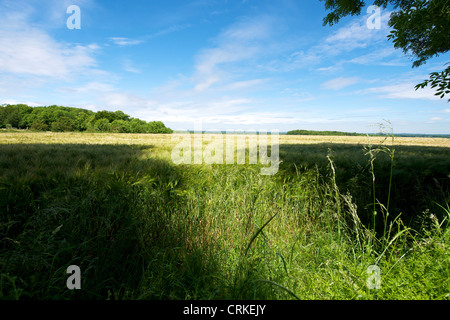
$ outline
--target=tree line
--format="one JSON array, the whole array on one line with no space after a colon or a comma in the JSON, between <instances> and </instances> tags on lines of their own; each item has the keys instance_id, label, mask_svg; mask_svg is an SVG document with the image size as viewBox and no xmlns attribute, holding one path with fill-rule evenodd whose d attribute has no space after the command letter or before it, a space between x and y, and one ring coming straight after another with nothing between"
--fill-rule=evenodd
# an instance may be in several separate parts
<instances>
[{"instance_id":1,"label":"tree line","mask_svg":"<svg viewBox=\"0 0 450 320\"><path fill-rule=\"evenodd\" d=\"M31 107L24 104L8 105L0 105L0 128L14 129L27 129L33 131L69 132L73 131L84 132L100 132L123 133L170 133L174 132L160 121L154 121L148 122L135 118L133 118L121 111L100 111L96 112L79 108L51 105L53 106Z\"/></svg>"},{"instance_id":2,"label":"tree line","mask_svg":"<svg viewBox=\"0 0 450 320\"><path fill-rule=\"evenodd\" d=\"M290 135L317 135L336 136L364 136L364 134L356 133L345 132L335 131L323 131L303 130L291 130L293 131L289 131L285 134Z\"/></svg>"}]
</instances>

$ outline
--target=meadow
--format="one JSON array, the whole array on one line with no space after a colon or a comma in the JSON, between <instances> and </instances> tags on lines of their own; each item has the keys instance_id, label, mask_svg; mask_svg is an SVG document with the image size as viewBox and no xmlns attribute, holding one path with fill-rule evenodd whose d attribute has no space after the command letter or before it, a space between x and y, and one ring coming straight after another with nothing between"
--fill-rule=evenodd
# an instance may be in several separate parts
<instances>
[{"instance_id":1,"label":"meadow","mask_svg":"<svg viewBox=\"0 0 450 320\"><path fill-rule=\"evenodd\" d=\"M260 175L261 164L195 165L175 165L171 159L172 143L171 135L92 133L0 132L0 299L42 300L47 299L177 299L414 299L447 300L450 296L450 227L450 139L347 136L280 136L280 168L275 176ZM81 290L68 290L66 268L76 264L81 270Z\"/></svg>"}]
</instances>

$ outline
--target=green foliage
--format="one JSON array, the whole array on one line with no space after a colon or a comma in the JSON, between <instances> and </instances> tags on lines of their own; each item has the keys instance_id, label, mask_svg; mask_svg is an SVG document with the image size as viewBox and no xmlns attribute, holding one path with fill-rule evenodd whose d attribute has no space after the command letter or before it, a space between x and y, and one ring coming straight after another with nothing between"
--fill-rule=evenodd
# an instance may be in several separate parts
<instances>
[{"instance_id":1,"label":"green foliage","mask_svg":"<svg viewBox=\"0 0 450 320\"><path fill-rule=\"evenodd\" d=\"M429 59L440 54L447 52L450 48L450 2L447 0L417 0L413 1L409 1L409 5L404 5L401 11L393 12L388 25L393 28L388 38L392 40L395 48L402 49L405 54L411 54L418 59L412 64L415 67L422 65Z\"/></svg>"},{"instance_id":2,"label":"green foliage","mask_svg":"<svg viewBox=\"0 0 450 320\"><path fill-rule=\"evenodd\" d=\"M160 133L172 133L172 132L169 128L169 131L161 121L155 121L147 123L147 129L149 132Z\"/></svg>"},{"instance_id":3,"label":"green foliage","mask_svg":"<svg viewBox=\"0 0 450 320\"><path fill-rule=\"evenodd\" d=\"M430 74L430 79L426 80L422 83L417 85L415 88L417 91L419 88L423 88L429 85L430 84L432 89L438 87L436 91L435 95L440 96L440 98L444 98L444 96L450 94L450 66L443 71L439 73L438 72L434 72ZM450 102L450 98L448 101Z\"/></svg>"},{"instance_id":4,"label":"green foliage","mask_svg":"<svg viewBox=\"0 0 450 320\"><path fill-rule=\"evenodd\" d=\"M430 58L446 53L450 48L450 2L447 0L375 0L372 4L385 8L390 4L394 6L394 9L400 9L392 13L389 22L389 26L393 29L388 36L388 39L392 41L395 48L402 49L404 53L414 56L416 59L413 63L413 67L417 67L425 63ZM324 25L332 25L339 22L340 19L349 15L359 15L366 2L361 0L320 0L325 2L325 9L332 10L324 19ZM441 98L450 93L449 67L440 73L436 72L430 74L430 79L423 82L415 87L416 89L423 88L430 83L433 87L439 86L437 93Z\"/></svg>"},{"instance_id":5,"label":"green foliage","mask_svg":"<svg viewBox=\"0 0 450 320\"><path fill-rule=\"evenodd\" d=\"M26 105L22 104L12 105L0 106L0 128L4 128L8 123L11 127L19 129L25 128L25 123L23 122L23 118L32 111L32 108Z\"/></svg>"},{"instance_id":6,"label":"green foliage","mask_svg":"<svg viewBox=\"0 0 450 320\"><path fill-rule=\"evenodd\" d=\"M35 131L45 131L49 130L49 129L48 125L42 122L41 120L37 119L33 121L31 127L30 125L30 130Z\"/></svg>"},{"instance_id":7,"label":"green foliage","mask_svg":"<svg viewBox=\"0 0 450 320\"><path fill-rule=\"evenodd\" d=\"M52 123L51 128L52 132L67 132L74 131L75 129L75 124L73 119L67 116L60 116L56 121Z\"/></svg>"},{"instance_id":8,"label":"green foliage","mask_svg":"<svg viewBox=\"0 0 450 320\"><path fill-rule=\"evenodd\" d=\"M114 120L111 124L111 126L110 131L114 133L130 133L131 131L131 129L129 121L121 120Z\"/></svg>"},{"instance_id":9,"label":"green foliage","mask_svg":"<svg viewBox=\"0 0 450 320\"><path fill-rule=\"evenodd\" d=\"M95 114L94 120L105 119L107 119L110 123L116 120L129 120L129 116L125 114L121 111L112 112L103 110L105 111L100 111Z\"/></svg>"},{"instance_id":10,"label":"green foliage","mask_svg":"<svg viewBox=\"0 0 450 320\"><path fill-rule=\"evenodd\" d=\"M132 133L144 133L147 131L146 122L142 120L136 118L132 118L130 121L130 129Z\"/></svg>"},{"instance_id":11,"label":"green foliage","mask_svg":"<svg viewBox=\"0 0 450 320\"><path fill-rule=\"evenodd\" d=\"M362 136L363 134L345 132L333 131L321 131L303 130L291 130L293 131L289 131L285 134L290 135L315 135L334 136Z\"/></svg>"},{"instance_id":12,"label":"green foliage","mask_svg":"<svg viewBox=\"0 0 450 320\"><path fill-rule=\"evenodd\" d=\"M100 132L110 132L111 125L108 119L104 118L100 118L94 122L94 130Z\"/></svg>"},{"instance_id":13,"label":"green foliage","mask_svg":"<svg viewBox=\"0 0 450 320\"><path fill-rule=\"evenodd\" d=\"M78 131L82 132L87 130L89 120L89 112L84 112L80 111L76 116L74 124L75 126L75 130Z\"/></svg>"},{"instance_id":14,"label":"green foliage","mask_svg":"<svg viewBox=\"0 0 450 320\"><path fill-rule=\"evenodd\" d=\"M50 130L56 132L82 131L99 132L126 133L171 133L174 132L160 121L147 122L139 119L132 118L121 111L105 111L93 112L85 109L57 106L55 105L47 107L30 107L26 105L21 104L17 105L8 105L0 106L0 128L29 129L33 131L45 131Z\"/></svg>"}]
</instances>

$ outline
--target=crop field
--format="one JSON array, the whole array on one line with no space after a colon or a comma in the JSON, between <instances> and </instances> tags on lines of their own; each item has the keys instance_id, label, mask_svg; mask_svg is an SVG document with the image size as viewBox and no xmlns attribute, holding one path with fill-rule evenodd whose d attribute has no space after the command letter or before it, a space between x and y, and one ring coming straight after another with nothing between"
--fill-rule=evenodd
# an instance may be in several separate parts
<instances>
[{"instance_id":1,"label":"crop field","mask_svg":"<svg viewBox=\"0 0 450 320\"><path fill-rule=\"evenodd\" d=\"M65 133L0 132L0 299L165 299L169 300L206 299L450 299L450 139L347 136L279 136L279 167L275 175L261 175L262 164L174 164L172 151L177 143L171 134ZM80 266L81 274L81 290L69 290L67 268L72 265Z\"/></svg>"}]
</instances>

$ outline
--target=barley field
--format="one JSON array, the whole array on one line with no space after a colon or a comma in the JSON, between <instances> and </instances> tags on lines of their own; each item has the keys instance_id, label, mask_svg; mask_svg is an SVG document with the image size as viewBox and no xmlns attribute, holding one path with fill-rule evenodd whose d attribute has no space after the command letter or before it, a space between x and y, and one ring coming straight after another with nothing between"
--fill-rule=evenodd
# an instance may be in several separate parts
<instances>
[{"instance_id":1,"label":"barley field","mask_svg":"<svg viewBox=\"0 0 450 320\"><path fill-rule=\"evenodd\" d=\"M124 299L128 300L245 299L317 299L324 300L409 299L448 300L450 296L449 204L450 198L450 139L426 138L293 136L279 135L279 168L275 175L260 175L261 164L174 164L171 153L175 145L171 135L90 133L56 133L0 132L0 299ZM72 265L80 266L81 274L81 290L69 290L67 268Z\"/></svg>"}]
</instances>

